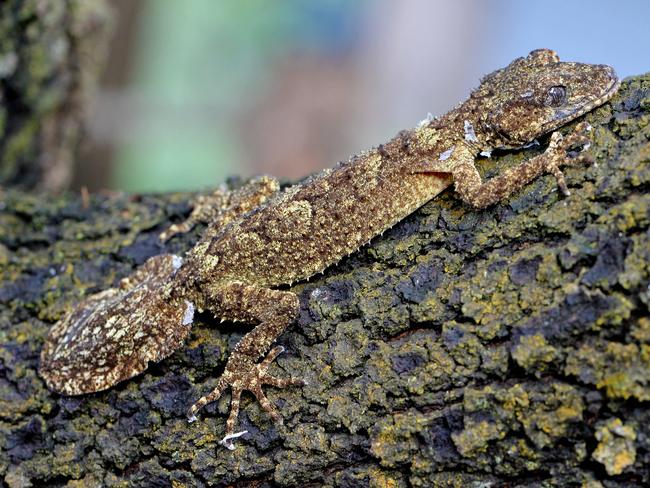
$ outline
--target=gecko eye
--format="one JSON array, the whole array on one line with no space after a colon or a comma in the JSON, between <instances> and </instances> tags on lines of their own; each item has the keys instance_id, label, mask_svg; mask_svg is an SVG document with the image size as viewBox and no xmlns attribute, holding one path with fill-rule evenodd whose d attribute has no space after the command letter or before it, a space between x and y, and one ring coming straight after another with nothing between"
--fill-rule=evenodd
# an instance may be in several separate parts
<instances>
[{"instance_id":1,"label":"gecko eye","mask_svg":"<svg viewBox=\"0 0 650 488\"><path fill-rule=\"evenodd\" d=\"M563 86L552 86L547 92L546 96L544 100L544 105L553 107L561 105L566 101L566 88Z\"/></svg>"}]
</instances>

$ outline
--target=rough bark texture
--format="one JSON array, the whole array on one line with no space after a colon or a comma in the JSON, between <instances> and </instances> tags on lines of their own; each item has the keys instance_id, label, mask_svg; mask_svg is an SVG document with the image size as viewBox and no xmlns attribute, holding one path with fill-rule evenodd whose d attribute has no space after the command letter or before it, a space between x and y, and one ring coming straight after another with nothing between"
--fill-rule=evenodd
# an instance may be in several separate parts
<instances>
[{"instance_id":1,"label":"rough bark texture","mask_svg":"<svg viewBox=\"0 0 650 488\"><path fill-rule=\"evenodd\" d=\"M0 4L0 155L0 185L19 185L24 188L56 191L67 188L78 152L88 97L94 88L108 38L110 19L104 0L3 0Z\"/></svg>"},{"instance_id":2,"label":"rough bark texture","mask_svg":"<svg viewBox=\"0 0 650 488\"><path fill-rule=\"evenodd\" d=\"M302 374L309 383L305 388L266 389L285 418L285 427L276 427L250 398L244 400L239 424L250 432L230 452L216 445L224 431L229 395L206 408L199 423L187 424L185 408L214 385L230 351L244 331L238 325L216 323L208 314L200 315L186 346L144 374L98 394L64 398L48 391L36 373L39 352L49 326L82 295L107 287L162 250L156 235L188 211L187 195L129 197L122 195L93 195L87 209L76 196L49 198L10 191L0 197L0 478L9 486L322 486L567 486L612 487L647 486L650 481L650 288L650 74L625 81L617 98L586 117L592 123L597 166L566 170L572 196L560 198L553 177L542 177L507 202L480 213L467 208L449 191L319 277L295 287L302 300L302 315L280 341L288 350L272 368L279 375ZM488 177L542 149L498 155L482 164ZM200 230L172 240L163 250L183 253L197 238Z\"/></svg>"}]
</instances>

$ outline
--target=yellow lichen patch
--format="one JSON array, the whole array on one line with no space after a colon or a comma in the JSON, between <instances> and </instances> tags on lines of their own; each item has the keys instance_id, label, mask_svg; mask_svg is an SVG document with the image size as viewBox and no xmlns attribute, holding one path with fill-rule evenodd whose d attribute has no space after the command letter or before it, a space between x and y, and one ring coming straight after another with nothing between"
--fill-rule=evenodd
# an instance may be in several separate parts
<instances>
[{"instance_id":1,"label":"yellow lichen patch","mask_svg":"<svg viewBox=\"0 0 650 488\"><path fill-rule=\"evenodd\" d=\"M7 247L1 244L0 245L0 266L4 266L8 264L10 256L10 252Z\"/></svg>"},{"instance_id":2,"label":"yellow lichen patch","mask_svg":"<svg viewBox=\"0 0 650 488\"><path fill-rule=\"evenodd\" d=\"M550 445L553 439L563 436L566 432L567 426L569 422L577 422L581 420L582 416L582 409L569 407L565 406L561 406L555 410L546 410L542 408L532 412L525 416L521 415L520 419L529 433L529 437L534 438L535 442L538 446L544 447Z\"/></svg>"},{"instance_id":3,"label":"yellow lichen patch","mask_svg":"<svg viewBox=\"0 0 650 488\"><path fill-rule=\"evenodd\" d=\"M650 400L650 344L623 344L615 342L606 342L605 346L593 347L588 344L584 344L576 351L572 351L567 359L565 372L578 377L583 381L604 389L608 397L613 398L627 399L633 397L641 401Z\"/></svg>"},{"instance_id":4,"label":"yellow lichen patch","mask_svg":"<svg viewBox=\"0 0 650 488\"><path fill-rule=\"evenodd\" d=\"M530 397L522 385L517 384L508 389L502 394L498 394L499 398L505 410L513 412L524 408L528 408L530 404Z\"/></svg>"},{"instance_id":5,"label":"yellow lichen patch","mask_svg":"<svg viewBox=\"0 0 650 488\"><path fill-rule=\"evenodd\" d=\"M589 478L585 479L581 484L581 488L604 488L604 486L601 482L597 480L592 478L592 475L589 475Z\"/></svg>"},{"instance_id":6,"label":"yellow lichen patch","mask_svg":"<svg viewBox=\"0 0 650 488\"><path fill-rule=\"evenodd\" d=\"M186 346L189 349L193 349L203 345L218 346L221 351L221 359L225 359L227 355L227 342L221 337L215 338L215 331L205 327L197 327L193 329ZM220 358L214 358L215 360Z\"/></svg>"},{"instance_id":7,"label":"yellow lichen patch","mask_svg":"<svg viewBox=\"0 0 650 488\"><path fill-rule=\"evenodd\" d=\"M643 185L649 181L649 174L645 167L650 160L650 143L646 143L636 148L632 148L631 153L629 158L625 158L623 167L629 171L629 179L631 184L636 187ZM646 134L647 130L649 117L646 116L639 120L643 121L646 128Z\"/></svg>"},{"instance_id":8,"label":"yellow lichen patch","mask_svg":"<svg viewBox=\"0 0 650 488\"><path fill-rule=\"evenodd\" d=\"M398 481L393 477L377 469L370 470L368 482L370 488L398 488L400 485Z\"/></svg>"},{"instance_id":9,"label":"yellow lichen patch","mask_svg":"<svg viewBox=\"0 0 650 488\"><path fill-rule=\"evenodd\" d=\"M543 335L539 334L527 336L522 336L518 345L513 349L512 356L519 365L525 369L537 368L542 367L554 361L557 356L557 350L553 346L549 345Z\"/></svg>"},{"instance_id":10,"label":"yellow lichen patch","mask_svg":"<svg viewBox=\"0 0 650 488\"><path fill-rule=\"evenodd\" d=\"M101 486L101 483L92 475L90 474L79 480L71 480L66 483L66 488L85 488L90 487Z\"/></svg>"},{"instance_id":11,"label":"yellow lichen patch","mask_svg":"<svg viewBox=\"0 0 650 488\"><path fill-rule=\"evenodd\" d=\"M334 392L333 395L329 400L327 406L327 414L331 417L337 420L349 430L353 434L357 432L364 425L359 425L364 422L365 411L360 409L358 404L354 400L347 396L336 395Z\"/></svg>"},{"instance_id":12,"label":"yellow lichen patch","mask_svg":"<svg viewBox=\"0 0 650 488\"><path fill-rule=\"evenodd\" d=\"M464 429L460 432L452 434L452 438L459 452L466 457L474 457L487 449L490 442L505 439L510 431L524 429L527 436L537 448L543 448L566 436L571 424L581 421L584 405L579 393L570 384L554 383L541 389L536 384L517 384L509 388L500 388L486 387L480 390L466 389L463 403L464 411Z\"/></svg>"},{"instance_id":13,"label":"yellow lichen patch","mask_svg":"<svg viewBox=\"0 0 650 488\"><path fill-rule=\"evenodd\" d=\"M369 405L374 406L386 406L387 397L385 389L378 383L374 382L367 385L365 389L365 398Z\"/></svg>"},{"instance_id":14,"label":"yellow lichen patch","mask_svg":"<svg viewBox=\"0 0 650 488\"><path fill-rule=\"evenodd\" d=\"M460 454L466 457L470 457L480 452L485 452L491 440L502 439L506 436L507 431L500 428L497 424L486 421L480 421L478 422L470 421L465 424L464 430L459 433L453 433L451 437Z\"/></svg>"},{"instance_id":15,"label":"yellow lichen patch","mask_svg":"<svg viewBox=\"0 0 650 488\"><path fill-rule=\"evenodd\" d=\"M360 466L353 472L339 472L334 475L332 480L327 481L333 481L335 486L366 486L370 488L401 488L407 485L399 476L373 466ZM353 480L352 485L350 480Z\"/></svg>"},{"instance_id":16,"label":"yellow lichen patch","mask_svg":"<svg viewBox=\"0 0 650 488\"><path fill-rule=\"evenodd\" d=\"M366 361L365 366L373 382L369 386L363 385L358 392L359 400L369 408L374 402L386 402L386 395L400 396L407 393L414 396L424 396L448 387L450 379L459 374L458 366L452 357L436 339L435 334L427 333L418 333L415 340L373 344L373 348L377 346Z\"/></svg>"},{"instance_id":17,"label":"yellow lichen patch","mask_svg":"<svg viewBox=\"0 0 650 488\"><path fill-rule=\"evenodd\" d=\"M594 192L593 184L585 183L581 189L580 193L574 194L564 198L546 211L540 213L538 218L540 224L546 226L553 232L570 234L577 220L582 219L587 212L591 204L590 200L586 199L586 195L593 194ZM578 170L570 170L566 173L569 173Z\"/></svg>"},{"instance_id":18,"label":"yellow lichen patch","mask_svg":"<svg viewBox=\"0 0 650 488\"><path fill-rule=\"evenodd\" d=\"M406 412L396 414L390 418L385 419L379 424L375 426L375 432L371 439L371 451L373 455L380 459L381 465L387 467L395 467L403 463L411 461L414 454L419 450L419 444L415 434L425 430L433 419L418 412Z\"/></svg>"},{"instance_id":19,"label":"yellow lichen patch","mask_svg":"<svg viewBox=\"0 0 650 488\"><path fill-rule=\"evenodd\" d=\"M513 458L519 458L527 460L527 468L531 470L538 469L539 466L540 452L532 447L532 445L523 439L515 439L506 452Z\"/></svg>"},{"instance_id":20,"label":"yellow lichen patch","mask_svg":"<svg viewBox=\"0 0 650 488\"><path fill-rule=\"evenodd\" d=\"M523 409L517 412L517 419L523 425L527 435L538 447L544 447L550 445L556 440L566 435L570 424L581 421L584 408L584 403L579 393L570 385L555 383L542 401L531 402L530 408Z\"/></svg>"},{"instance_id":21,"label":"yellow lichen patch","mask_svg":"<svg viewBox=\"0 0 650 488\"><path fill-rule=\"evenodd\" d=\"M592 456L597 461L604 465L609 475L617 475L622 473L625 468L634 464L636 457L636 449L635 445L636 433L633 427L629 425L623 424L621 420L617 418L613 418L608 421L597 430L595 436L599 443Z\"/></svg>"},{"instance_id":22,"label":"yellow lichen patch","mask_svg":"<svg viewBox=\"0 0 650 488\"><path fill-rule=\"evenodd\" d=\"M650 195L647 194L643 195L634 195L624 202L617 205L597 220L596 223L614 224L616 229L621 232L627 232L634 228L648 224L648 216L645 210L650 200Z\"/></svg>"},{"instance_id":23,"label":"yellow lichen patch","mask_svg":"<svg viewBox=\"0 0 650 488\"><path fill-rule=\"evenodd\" d=\"M650 318L646 317L641 317L638 321L636 325L632 327L631 335L636 339L641 342L650 343Z\"/></svg>"},{"instance_id":24,"label":"yellow lichen patch","mask_svg":"<svg viewBox=\"0 0 650 488\"><path fill-rule=\"evenodd\" d=\"M536 275L536 281L540 283L541 292L548 294L550 288L560 288L566 281L566 276L564 276L558 262L556 254L545 251L542 246L539 253L541 260ZM539 302L535 302L537 305Z\"/></svg>"},{"instance_id":25,"label":"yellow lichen patch","mask_svg":"<svg viewBox=\"0 0 650 488\"><path fill-rule=\"evenodd\" d=\"M207 419L189 428L184 419L179 419L172 424L168 424L162 428L165 435L158 438L152 443L158 452L164 454L171 456L175 462L185 462L193 459L197 451L184 451L178 449L179 438L183 442L191 443L196 449L215 446L223 436L217 435L218 428L218 422L214 419Z\"/></svg>"},{"instance_id":26,"label":"yellow lichen patch","mask_svg":"<svg viewBox=\"0 0 650 488\"><path fill-rule=\"evenodd\" d=\"M537 245L520 251L507 259L494 254L487 260L480 263L470 281L457 284L461 291L462 311L464 315L471 318L482 327L477 328L476 334L483 339L491 339L506 327L525 318L529 309L538 309L553 302L555 289L561 286L564 278L557 262L557 256Z\"/></svg>"},{"instance_id":27,"label":"yellow lichen patch","mask_svg":"<svg viewBox=\"0 0 650 488\"><path fill-rule=\"evenodd\" d=\"M650 242L646 236L642 235L633 235L630 240L632 244L631 249L626 255L624 263L625 269L618 277L618 281L625 289L630 290L637 288L640 285L647 284L650 274Z\"/></svg>"},{"instance_id":28,"label":"yellow lichen patch","mask_svg":"<svg viewBox=\"0 0 650 488\"><path fill-rule=\"evenodd\" d=\"M441 313L445 310L445 305L441 302L439 294L431 293L419 303L413 305L412 310L412 318L414 322L418 322L420 323L434 320L439 317Z\"/></svg>"}]
</instances>

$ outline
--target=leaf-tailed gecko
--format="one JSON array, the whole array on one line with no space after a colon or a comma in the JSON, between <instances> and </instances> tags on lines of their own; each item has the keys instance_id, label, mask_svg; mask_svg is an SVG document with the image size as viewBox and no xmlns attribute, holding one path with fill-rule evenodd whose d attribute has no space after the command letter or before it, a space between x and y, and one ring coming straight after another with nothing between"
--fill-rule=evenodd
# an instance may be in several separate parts
<instances>
[{"instance_id":1,"label":"leaf-tailed gecko","mask_svg":"<svg viewBox=\"0 0 650 488\"><path fill-rule=\"evenodd\" d=\"M106 389L145 370L149 361L158 361L180 348L191 327L195 310L209 310L219 319L256 325L233 349L215 389L188 409L189 420L195 420L198 409L219 398L228 387L231 391L231 407L222 444L232 450L240 399L243 390L250 390L275 422L282 419L261 388L264 384L279 387L303 384L299 378L279 378L269 373L269 366L283 349L272 345L299 313L299 297L285 286L308 278L334 264L422 206L452 184L463 201L478 209L497 203L545 172L554 175L562 192L569 194L560 166L589 163L587 125L583 122L567 137L553 131L547 151L483 183L474 163L479 154L488 156L494 148L519 148L611 99L620 84L611 66L561 62L552 50L539 49L484 77L468 99L440 118L423 120L416 128L400 132L392 140L280 192L276 180L263 176L236 192L219 191L198 201L188 221L161 234L163 240L190 229L197 221L211 221L198 243L183 258L167 254L153 257L117 286L86 298L52 327L41 354L40 373L52 390L72 396Z\"/></svg>"}]
</instances>

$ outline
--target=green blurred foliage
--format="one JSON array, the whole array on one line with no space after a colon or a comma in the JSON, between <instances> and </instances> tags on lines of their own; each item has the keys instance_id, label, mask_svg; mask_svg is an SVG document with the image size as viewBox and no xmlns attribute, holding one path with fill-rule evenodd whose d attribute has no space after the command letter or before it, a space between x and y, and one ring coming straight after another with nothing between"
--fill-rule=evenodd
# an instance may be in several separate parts
<instances>
[{"instance_id":1,"label":"green blurred foliage","mask_svg":"<svg viewBox=\"0 0 650 488\"><path fill-rule=\"evenodd\" d=\"M240 133L233 122L242 111L252 110L262 94L276 60L296 50L320 49L344 50L354 36L354 17L364 2L349 3L344 0L329 0L314 2L305 0L224 2L211 0L193 0L189 3L170 0L149 0L142 15L137 47L133 90L144 103L147 114L126 143L118 150L113 186L129 191L162 191L192 189L215 185L232 174L248 174L242 163Z\"/></svg>"}]
</instances>

